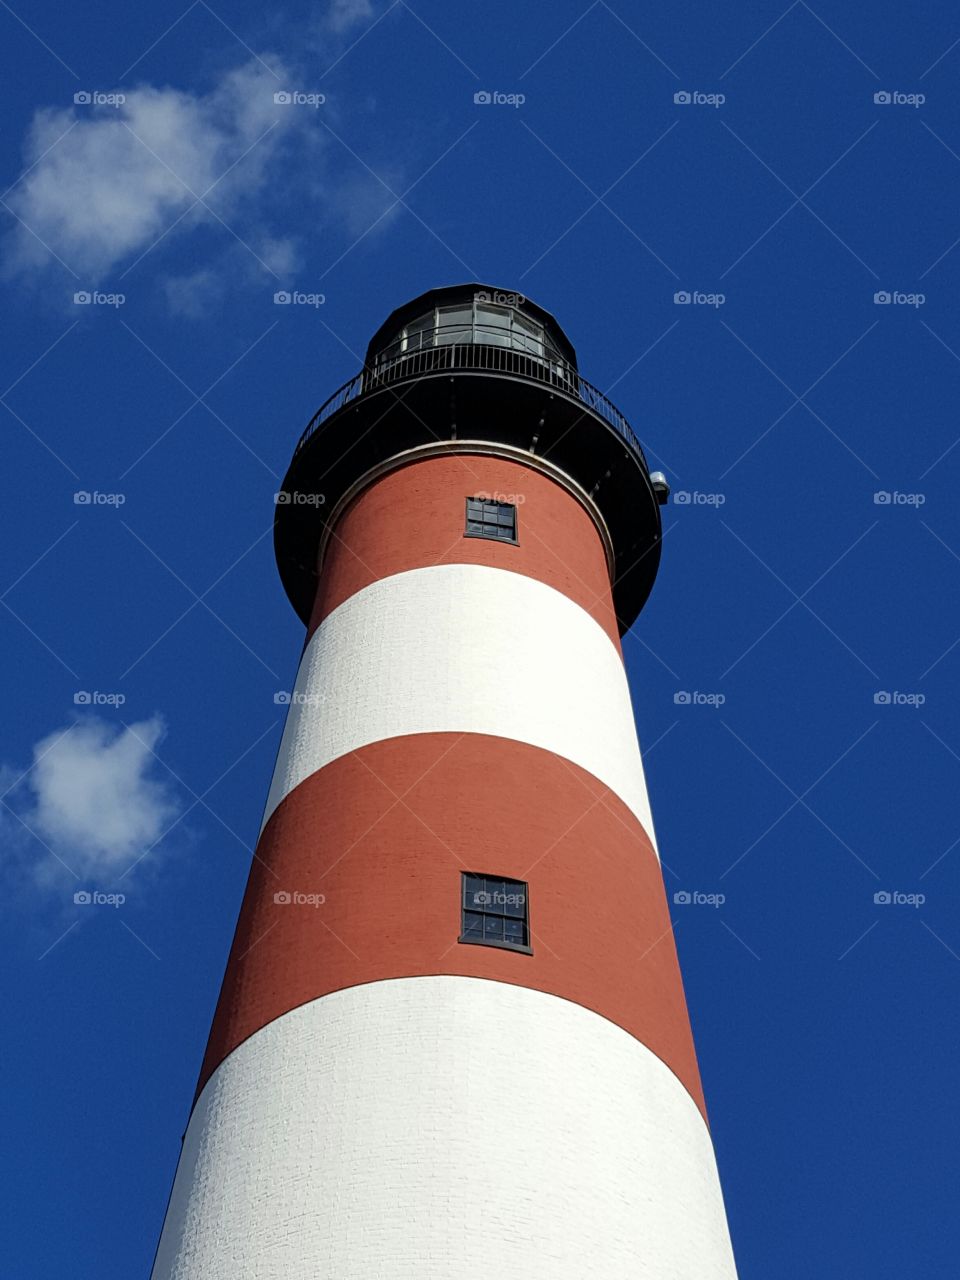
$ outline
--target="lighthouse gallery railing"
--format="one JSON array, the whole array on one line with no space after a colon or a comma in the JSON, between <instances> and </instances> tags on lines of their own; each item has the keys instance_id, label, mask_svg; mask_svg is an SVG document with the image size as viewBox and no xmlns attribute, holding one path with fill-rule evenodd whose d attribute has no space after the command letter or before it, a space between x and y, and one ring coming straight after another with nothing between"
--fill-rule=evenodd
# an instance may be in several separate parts
<instances>
[{"instance_id":1,"label":"lighthouse gallery railing","mask_svg":"<svg viewBox=\"0 0 960 1280\"><path fill-rule=\"evenodd\" d=\"M510 347L479 342L456 343L442 337L440 331L434 331L434 342L414 351L404 351L378 359L377 364L362 370L337 390L314 415L297 444L295 453L299 453L325 421L347 404L365 394L420 377L451 371L500 374L546 385L555 393L584 404L617 431L624 441L646 464L641 446L625 417L600 390L583 378L574 366L552 354L540 356Z\"/></svg>"}]
</instances>

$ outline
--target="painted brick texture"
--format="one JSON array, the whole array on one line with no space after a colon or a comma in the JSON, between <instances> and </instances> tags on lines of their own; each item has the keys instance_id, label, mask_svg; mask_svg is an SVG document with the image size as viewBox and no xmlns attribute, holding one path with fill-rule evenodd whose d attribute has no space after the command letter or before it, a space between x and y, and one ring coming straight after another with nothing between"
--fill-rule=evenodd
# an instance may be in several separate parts
<instances>
[{"instance_id":1,"label":"painted brick texture","mask_svg":"<svg viewBox=\"0 0 960 1280\"><path fill-rule=\"evenodd\" d=\"M386 978L431 974L463 974L530 986L576 1001L624 1027L670 1065L701 1108L703 1101L660 867L642 827L626 806L588 773L541 749L478 734L441 734L389 739L341 757L307 779L279 805L257 848L200 1083L237 1044L288 1009L339 988ZM460 943L460 883L463 870L527 881L534 955ZM324 897L318 905L274 901L277 891Z\"/></svg>"},{"instance_id":2,"label":"painted brick texture","mask_svg":"<svg viewBox=\"0 0 960 1280\"><path fill-rule=\"evenodd\" d=\"M530 576L565 594L593 617L620 649L604 547L592 518L567 489L532 467L491 456L464 454L430 458L404 466L369 485L349 506L338 521L327 550L309 634L346 598L373 582L407 570L449 563L486 565ZM498 500L515 503L518 513L518 545L506 545L489 540L464 537L465 500L480 493L503 496Z\"/></svg>"},{"instance_id":3,"label":"painted brick texture","mask_svg":"<svg viewBox=\"0 0 960 1280\"><path fill-rule=\"evenodd\" d=\"M298 783L339 756L374 741L399 736L440 732L480 733L526 742L558 754L591 772L625 802L655 841L626 676L618 650L596 621L564 594L532 578L482 565L446 564L395 574L355 593L327 618L308 644L301 662L264 819Z\"/></svg>"},{"instance_id":4,"label":"painted brick texture","mask_svg":"<svg viewBox=\"0 0 960 1280\"><path fill-rule=\"evenodd\" d=\"M206 1087L190 1122L153 1280L449 1280L458 1275L516 1275L541 1280L736 1280L713 1150L702 1116L672 1072L627 1033L576 1004L519 987L459 976L387 981L332 994L286 1015L254 1036L227 1059Z\"/></svg>"}]
</instances>

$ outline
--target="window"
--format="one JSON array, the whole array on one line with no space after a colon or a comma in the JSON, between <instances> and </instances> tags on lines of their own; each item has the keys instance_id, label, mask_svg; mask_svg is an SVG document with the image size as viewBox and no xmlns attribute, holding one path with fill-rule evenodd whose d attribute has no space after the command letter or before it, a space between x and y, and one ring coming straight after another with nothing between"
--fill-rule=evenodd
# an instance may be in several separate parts
<instances>
[{"instance_id":1,"label":"window","mask_svg":"<svg viewBox=\"0 0 960 1280\"><path fill-rule=\"evenodd\" d=\"M419 319L408 324L403 331L403 350L408 351L419 351L423 346L433 346L434 335L433 328L435 319L431 313Z\"/></svg>"},{"instance_id":2,"label":"window","mask_svg":"<svg viewBox=\"0 0 960 1280\"><path fill-rule=\"evenodd\" d=\"M469 305L439 308L437 313L435 342L437 346L461 343L471 343L473 339L473 307Z\"/></svg>"},{"instance_id":3,"label":"window","mask_svg":"<svg viewBox=\"0 0 960 1280\"><path fill-rule=\"evenodd\" d=\"M525 353L545 363L562 365L562 360L551 337L542 324L509 304L500 304L475 297L450 306L436 308L408 322L401 330L398 336L378 353L377 362L384 363L394 360L399 353L407 354L431 348L459 344L481 344L507 348Z\"/></svg>"},{"instance_id":4,"label":"window","mask_svg":"<svg viewBox=\"0 0 960 1280\"><path fill-rule=\"evenodd\" d=\"M509 347L513 345L511 331L511 312L504 308L478 304L476 310L476 320L475 341L483 344Z\"/></svg>"},{"instance_id":5,"label":"window","mask_svg":"<svg viewBox=\"0 0 960 1280\"><path fill-rule=\"evenodd\" d=\"M513 345L519 349L524 350L538 357L542 357L544 353L544 332L542 326L536 324L525 317L516 314L513 318Z\"/></svg>"},{"instance_id":6,"label":"window","mask_svg":"<svg viewBox=\"0 0 960 1280\"><path fill-rule=\"evenodd\" d=\"M490 539L518 544L516 506L476 498L467 498L465 536Z\"/></svg>"},{"instance_id":7,"label":"window","mask_svg":"<svg viewBox=\"0 0 960 1280\"><path fill-rule=\"evenodd\" d=\"M532 954L529 942L529 926L527 886L525 882L465 872L462 876L462 926L460 942L496 946Z\"/></svg>"}]
</instances>

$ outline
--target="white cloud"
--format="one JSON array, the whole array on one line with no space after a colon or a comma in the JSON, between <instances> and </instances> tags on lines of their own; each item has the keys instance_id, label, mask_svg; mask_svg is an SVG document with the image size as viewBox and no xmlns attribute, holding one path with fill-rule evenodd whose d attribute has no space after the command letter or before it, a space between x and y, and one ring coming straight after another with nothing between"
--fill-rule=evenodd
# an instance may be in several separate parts
<instances>
[{"instance_id":1,"label":"white cloud","mask_svg":"<svg viewBox=\"0 0 960 1280\"><path fill-rule=\"evenodd\" d=\"M373 18L374 11L371 0L332 0L326 18L326 22L330 29L338 33L342 33L358 23Z\"/></svg>"},{"instance_id":2,"label":"white cloud","mask_svg":"<svg viewBox=\"0 0 960 1280\"><path fill-rule=\"evenodd\" d=\"M17 808L29 828L77 875L107 880L122 873L166 831L180 809L167 775L152 752L165 731L162 719L158 715L119 730L96 717L82 720L35 743L32 768L21 785L30 796L29 808ZM55 870L49 860L38 868L39 879L49 879Z\"/></svg>"},{"instance_id":3,"label":"white cloud","mask_svg":"<svg viewBox=\"0 0 960 1280\"><path fill-rule=\"evenodd\" d=\"M275 239L267 237L256 246L256 251L260 259L279 277L289 277L300 266L300 257L296 244L292 239L284 238Z\"/></svg>"},{"instance_id":4,"label":"white cloud","mask_svg":"<svg viewBox=\"0 0 960 1280\"><path fill-rule=\"evenodd\" d=\"M168 277L161 282L172 314L191 319L199 319L209 314L210 310L219 304L224 292L224 278L209 268L203 268L186 275Z\"/></svg>"},{"instance_id":5,"label":"white cloud","mask_svg":"<svg viewBox=\"0 0 960 1280\"><path fill-rule=\"evenodd\" d=\"M146 249L181 216L180 228L211 217L201 204L188 213L196 198L214 187L206 200L227 219L246 198L262 193L268 184L268 168L286 134L307 124L308 112L275 103L273 94L287 85L257 60L225 74L208 94L198 95L171 88L141 87L128 91L121 107L78 106L69 110L43 109L36 113L25 142L25 168L33 166L6 200L19 220L7 243L7 269L21 271L49 266L51 258L44 244L87 281L98 281L119 262ZM284 78L286 69L275 60L273 69Z\"/></svg>"}]
</instances>

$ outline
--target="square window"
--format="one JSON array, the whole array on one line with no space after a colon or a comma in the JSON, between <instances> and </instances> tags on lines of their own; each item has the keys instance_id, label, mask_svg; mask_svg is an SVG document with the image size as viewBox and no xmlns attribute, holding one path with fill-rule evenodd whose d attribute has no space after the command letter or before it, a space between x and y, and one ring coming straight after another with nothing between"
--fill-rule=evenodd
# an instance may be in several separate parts
<instances>
[{"instance_id":1,"label":"square window","mask_svg":"<svg viewBox=\"0 0 960 1280\"><path fill-rule=\"evenodd\" d=\"M524 882L464 872L461 877L462 919L460 942L492 946L521 951L530 955L527 886Z\"/></svg>"},{"instance_id":2,"label":"square window","mask_svg":"<svg viewBox=\"0 0 960 1280\"><path fill-rule=\"evenodd\" d=\"M466 515L465 536L478 537L495 540L517 543L517 513L515 505L489 502L467 497L466 502Z\"/></svg>"}]
</instances>

